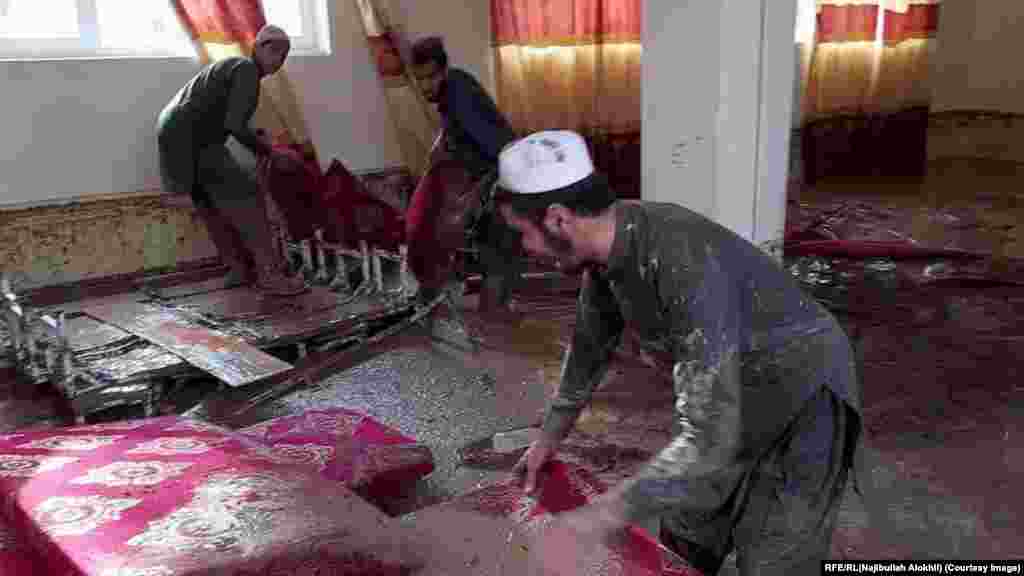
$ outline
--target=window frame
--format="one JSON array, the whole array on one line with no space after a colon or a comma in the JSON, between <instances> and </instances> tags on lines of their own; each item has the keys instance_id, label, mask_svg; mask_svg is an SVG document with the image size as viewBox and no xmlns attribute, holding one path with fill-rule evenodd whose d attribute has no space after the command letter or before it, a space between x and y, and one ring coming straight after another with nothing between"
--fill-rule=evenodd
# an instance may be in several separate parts
<instances>
[{"instance_id":1,"label":"window frame","mask_svg":"<svg viewBox=\"0 0 1024 576\"><path fill-rule=\"evenodd\" d=\"M99 27L99 11L95 0L76 0L78 7L79 35L75 37L51 38L0 38L0 61L98 60L103 59L125 60L144 59L195 59L195 49L185 34L186 41L180 48L135 50L123 48L105 48L101 46ZM300 14L304 32L302 36L292 37L292 48L290 56L323 56L332 54L330 17L331 13L327 0L299 0ZM135 1L167 1L163 0L130 0Z\"/></svg>"},{"instance_id":2,"label":"window frame","mask_svg":"<svg viewBox=\"0 0 1024 576\"><path fill-rule=\"evenodd\" d=\"M331 55L330 28L329 24L330 16L326 0L299 0L300 13L304 34L300 36L290 36L292 46L290 55L310 56Z\"/></svg>"}]
</instances>

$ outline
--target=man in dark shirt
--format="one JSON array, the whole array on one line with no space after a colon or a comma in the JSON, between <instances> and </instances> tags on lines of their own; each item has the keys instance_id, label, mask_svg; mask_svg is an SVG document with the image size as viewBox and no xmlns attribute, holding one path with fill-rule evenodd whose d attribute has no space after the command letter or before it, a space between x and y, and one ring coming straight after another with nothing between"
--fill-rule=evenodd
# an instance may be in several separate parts
<instances>
[{"instance_id":1,"label":"man in dark shirt","mask_svg":"<svg viewBox=\"0 0 1024 576\"><path fill-rule=\"evenodd\" d=\"M765 253L733 232L690 210L674 204L615 200L614 192L594 169L581 136L571 132L539 132L511 145L502 152L496 204L511 226L519 230L527 253L552 259L562 271L583 273L574 334L563 368L559 391L549 407L541 435L518 463L528 492L535 490L545 462L555 453L599 383L627 322L638 334L645 349L671 358L677 428L675 438L633 478L609 491L591 505L563 515L536 545L536 558L547 574L577 574L574 565L588 544L612 537L628 524L660 519L662 541L707 574L717 573L726 555L736 548L740 574L817 574L828 550L840 500L854 464L861 428L861 395L852 348L837 321Z\"/></svg>"},{"instance_id":2,"label":"man in dark shirt","mask_svg":"<svg viewBox=\"0 0 1024 576\"><path fill-rule=\"evenodd\" d=\"M228 279L229 285L237 285L256 280L258 287L268 292L281 295L295 294L307 289L301 281L285 277L275 260L264 203L255 175L241 166L225 145L230 135L260 158L271 157L278 170L293 170L298 168L288 156L275 154L267 141L250 128L249 123L258 105L261 78L278 72L290 51L290 39L282 29L268 24L257 35L252 58L232 57L208 65L179 91L159 115L157 129L162 183L165 191L180 194L190 194L197 212L206 225L222 259L231 267ZM250 259L255 260L255 275L250 266Z\"/></svg>"},{"instance_id":3,"label":"man in dark shirt","mask_svg":"<svg viewBox=\"0 0 1024 576\"><path fill-rule=\"evenodd\" d=\"M444 124L431 152L431 166L445 156L459 161L474 183L474 194L480 196L480 218L475 223L484 281L480 302L481 311L492 312L505 309L514 283L520 274L523 262L519 255L519 239L499 216L486 208L496 173L498 155L503 147L515 139L514 132L488 93L473 76L461 69L449 66L448 57L440 37L429 37L417 41L412 48L412 70L426 99L437 106Z\"/></svg>"}]
</instances>

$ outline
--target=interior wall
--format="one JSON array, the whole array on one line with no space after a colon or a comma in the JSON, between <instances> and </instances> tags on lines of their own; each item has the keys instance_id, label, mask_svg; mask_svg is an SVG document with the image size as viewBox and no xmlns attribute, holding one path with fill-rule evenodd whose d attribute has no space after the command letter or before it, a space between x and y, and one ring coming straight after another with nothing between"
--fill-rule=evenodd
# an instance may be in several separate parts
<instances>
[{"instance_id":1,"label":"interior wall","mask_svg":"<svg viewBox=\"0 0 1024 576\"><path fill-rule=\"evenodd\" d=\"M154 129L156 115L181 86L198 71L198 62L187 57L0 62L0 83L3 87L3 104L0 108L0 175L0 206L39 204L104 194L159 190L159 175ZM380 128L389 124L381 90L353 0L338 0L330 3L333 54L329 56L291 56L285 67L299 87L301 100L314 141L325 162L336 156L356 171L396 166L402 161L391 131ZM367 144L367 134L374 134L373 144Z\"/></svg>"},{"instance_id":2,"label":"interior wall","mask_svg":"<svg viewBox=\"0 0 1024 576\"><path fill-rule=\"evenodd\" d=\"M931 73L933 78L932 111L961 110L984 110L1024 114L1024 67L1014 64L1014 59L1024 48L1024 2L963 2L947 1L942 4L938 35L938 48Z\"/></svg>"},{"instance_id":3,"label":"interior wall","mask_svg":"<svg viewBox=\"0 0 1024 576\"><path fill-rule=\"evenodd\" d=\"M677 203L708 216L714 213L713 141L717 109L720 53L719 38L720 7L717 2L664 0L648 0L643 3L642 112L642 196L644 200Z\"/></svg>"},{"instance_id":4,"label":"interior wall","mask_svg":"<svg viewBox=\"0 0 1024 576\"><path fill-rule=\"evenodd\" d=\"M395 21L411 42L422 36L441 35L444 39L451 65L461 68L474 75L493 96L494 94L493 64L491 46L490 0L467 0L460 2L453 0L391 0Z\"/></svg>"},{"instance_id":5,"label":"interior wall","mask_svg":"<svg viewBox=\"0 0 1024 576\"><path fill-rule=\"evenodd\" d=\"M931 72L933 89L927 148L929 158L975 158L1024 163L1024 68L1015 65L1014 60L1024 47L1024 2L944 2L941 9L937 47Z\"/></svg>"},{"instance_id":6,"label":"interior wall","mask_svg":"<svg viewBox=\"0 0 1024 576\"><path fill-rule=\"evenodd\" d=\"M719 222L750 241L773 251L781 239L785 215L786 182L793 107L795 61L794 41L795 0L701 2L670 0L649 0L644 3L643 107L643 199L680 204Z\"/></svg>"}]
</instances>

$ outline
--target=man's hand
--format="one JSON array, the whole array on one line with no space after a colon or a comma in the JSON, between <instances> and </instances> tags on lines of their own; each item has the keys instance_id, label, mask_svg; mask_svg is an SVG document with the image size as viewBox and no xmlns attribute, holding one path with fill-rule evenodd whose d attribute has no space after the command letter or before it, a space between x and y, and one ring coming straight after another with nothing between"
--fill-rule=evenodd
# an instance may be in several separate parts
<instances>
[{"instance_id":1,"label":"man's hand","mask_svg":"<svg viewBox=\"0 0 1024 576\"><path fill-rule=\"evenodd\" d=\"M535 496L539 487L538 483L540 470L556 453L559 442L555 439L543 436L533 443L520 459L513 470L515 474L524 476L524 491L531 496Z\"/></svg>"},{"instance_id":2,"label":"man's hand","mask_svg":"<svg viewBox=\"0 0 1024 576\"><path fill-rule=\"evenodd\" d=\"M538 533L530 544L532 574L539 576L564 576L585 574L588 566L587 557L596 557L607 552L600 549L620 546L625 532L625 506L620 496L614 492L609 492L587 506L559 515L557 519L549 528Z\"/></svg>"}]
</instances>

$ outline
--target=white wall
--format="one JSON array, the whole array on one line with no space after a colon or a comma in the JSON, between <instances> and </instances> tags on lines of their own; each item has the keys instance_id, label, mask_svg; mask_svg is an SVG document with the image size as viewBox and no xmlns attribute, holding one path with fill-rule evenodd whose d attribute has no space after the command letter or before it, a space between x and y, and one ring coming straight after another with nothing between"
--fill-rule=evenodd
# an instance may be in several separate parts
<instances>
[{"instance_id":1,"label":"white wall","mask_svg":"<svg viewBox=\"0 0 1024 576\"><path fill-rule=\"evenodd\" d=\"M943 2L941 9L937 42L938 48L932 60L932 111L959 110L983 110L1024 114L1024 68L1016 63L1024 45L1024 2Z\"/></svg>"},{"instance_id":2,"label":"white wall","mask_svg":"<svg viewBox=\"0 0 1024 576\"><path fill-rule=\"evenodd\" d=\"M678 203L704 214L759 245L779 241L784 226L786 181L793 108L795 0L722 0L716 3L697 0L648 0L644 3L643 118L643 199Z\"/></svg>"},{"instance_id":3,"label":"white wall","mask_svg":"<svg viewBox=\"0 0 1024 576\"><path fill-rule=\"evenodd\" d=\"M718 43L720 10L718 3L704 0L647 0L643 3L642 114L642 196L646 200L678 203L704 214L714 214L714 172L713 168L715 121L714 117L717 109L720 48Z\"/></svg>"},{"instance_id":4,"label":"white wall","mask_svg":"<svg viewBox=\"0 0 1024 576\"><path fill-rule=\"evenodd\" d=\"M0 62L0 85L3 89L0 116L0 205L37 204L92 195L159 189L159 177L154 132L155 117L170 98L198 69L198 63L189 59L124 59L116 60L74 60L35 62ZM390 127L382 93L363 34L355 3L350 0L331 1L333 56L291 57L286 68L298 85L313 139L325 161L338 156L354 171L400 165L401 157Z\"/></svg>"},{"instance_id":5,"label":"white wall","mask_svg":"<svg viewBox=\"0 0 1024 576\"><path fill-rule=\"evenodd\" d=\"M421 36L438 35L443 36L451 64L472 74L494 95L493 62L491 50L490 0L465 0L461 2L454 0L392 0L392 4L396 9L395 22L412 42Z\"/></svg>"}]
</instances>

